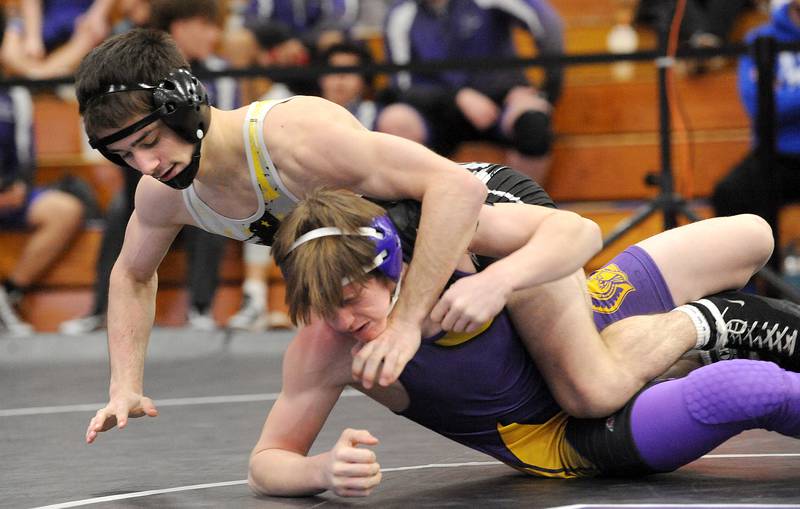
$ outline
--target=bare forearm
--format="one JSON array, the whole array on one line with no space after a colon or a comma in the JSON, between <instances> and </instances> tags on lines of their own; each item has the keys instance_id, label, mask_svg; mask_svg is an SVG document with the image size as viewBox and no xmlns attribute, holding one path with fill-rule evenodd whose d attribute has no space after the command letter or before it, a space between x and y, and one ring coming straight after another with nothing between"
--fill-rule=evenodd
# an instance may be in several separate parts
<instances>
[{"instance_id":1,"label":"bare forearm","mask_svg":"<svg viewBox=\"0 0 800 509\"><path fill-rule=\"evenodd\" d=\"M582 268L602 247L602 240L599 228L596 224L575 214L558 212L545 219L528 242L521 248L489 266L485 271L488 276L497 281L508 281L512 290L518 290L557 280L567 276Z\"/></svg>"},{"instance_id":2,"label":"bare forearm","mask_svg":"<svg viewBox=\"0 0 800 509\"><path fill-rule=\"evenodd\" d=\"M485 198L486 188L469 174L464 186L455 186L445 183L431 187L425 194L422 203L422 213L413 258L404 281L395 316L419 323L427 316L440 294L447 280L454 270L460 257L467 248L475 232L479 212Z\"/></svg>"},{"instance_id":3,"label":"bare forearm","mask_svg":"<svg viewBox=\"0 0 800 509\"><path fill-rule=\"evenodd\" d=\"M25 76L34 79L45 79L68 76L73 73L78 66L82 58L91 50L90 46L79 40L73 38L40 61L34 61L26 62L24 71Z\"/></svg>"},{"instance_id":4,"label":"bare forearm","mask_svg":"<svg viewBox=\"0 0 800 509\"><path fill-rule=\"evenodd\" d=\"M115 0L95 0L89 10L91 13L103 16L109 16Z\"/></svg>"},{"instance_id":5,"label":"bare forearm","mask_svg":"<svg viewBox=\"0 0 800 509\"><path fill-rule=\"evenodd\" d=\"M259 452L251 457L248 476L248 483L251 489L258 494L272 496L310 496L323 492L329 488L325 483L324 466L329 452L310 457L279 449L267 449Z\"/></svg>"},{"instance_id":6,"label":"bare forearm","mask_svg":"<svg viewBox=\"0 0 800 509\"><path fill-rule=\"evenodd\" d=\"M23 0L20 6L21 14L23 19L25 34L41 34L42 26L42 0Z\"/></svg>"},{"instance_id":7,"label":"bare forearm","mask_svg":"<svg viewBox=\"0 0 800 509\"><path fill-rule=\"evenodd\" d=\"M138 281L128 273L115 265L111 275L108 316L109 353L111 372L111 392L121 389L131 390L138 393L142 393L144 361L155 312L155 297L157 286L157 278L155 274L145 282Z\"/></svg>"}]
</instances>

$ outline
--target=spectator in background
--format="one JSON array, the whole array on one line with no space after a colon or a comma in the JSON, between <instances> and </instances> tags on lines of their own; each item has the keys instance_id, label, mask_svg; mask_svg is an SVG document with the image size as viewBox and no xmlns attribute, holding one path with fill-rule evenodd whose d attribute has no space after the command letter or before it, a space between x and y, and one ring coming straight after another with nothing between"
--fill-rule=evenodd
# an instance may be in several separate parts
<instances>
[{"instance_id":1,"label":"spectator in background","mask_svg":"<svg viewBox=\"0 0 800 509\"><path fill-rule=\"evenodd\" d=\"M346 108L368 129L374 129L378 110L377 104L368 98L372 95L372 75L354 72L326 74L318 79L322 97ZM363 66L372 64L372 58L369 52L362 46L353 42L345 42L331 45L321 56L320 63L331 66L352 67Z\"/></svg>"},{"instance_id":2,"label":"spectator in background","mask_svg":"<svg viewBox=\"0 0 800 509\"><path fill-rule=\"evenodd\" d=\"M151 0L118 0L117 5L117 13L120 18L112 29L113 34L118 34L134 28L147 26L150 20Z\"/></svg>"},{"instance_id":3,"label":"spectator in background","mask_svg":"<svg viewBox=\"0 0 800 509\"><path fill-rule=\"evenodd\" d=\"M522 69L505 69L488 72L448 71L440 73L403 72L396 75L393 84L398 104L387 105L378 120L378 130L402 136L425 144L444 155L451 155L462 140L487 139L509 146L509 163L538 182L544 182L548 167L552 135L550 124L551 107L561 92L562 72L559 67L549 66L542 87L532 86ZM491 8L476 0L405 0L396 3L388 12L385 22L386 53L391 62L399 64L450 59L480 59L514 57L516 53L512 30L516 25L525 28L532 35L540 55L557 55L563 52L562 22L546 0L525 0L514 3L494 3Z\"/></svg>"},{"instance_id":4,"label":"spectator in background","mask_svg":"<svg viewBox=\"0 0 800 509\"><path fill-rule=\"evenodd\" d=\"M730 173L717 184L713 192L712 201L716 214L725 216L747 211L764 215L788 202L800 200L800 53L781 52L776 60L775 103L777 121L777 152L772 170L773 178L778 179L775 187L767 180L769 169L763 168L757 154L759 143L759 134L757 130L758 97L756 64L748 52L739 58L738 83L741 98L751 120L752 148L742 161L733 168ZM771 36L780 42L800 42L800 0L793 0L773 11L769 22L751 31L745 40L750 45L758 36ZM779 189L781 194L777 196L773 195L772 189Z\"/></svg>"},{"instance_id":5,"label":"spectator in background","mask_svg":"<svg viewBox=\"0 0 800 509\"><path fill-rule=\"evenodd\" d=\"M8 29L4 34L1 55L4 69L7 73L34 79L42 79L67 76L74 72L84 55L105 38L109 30L109 18L113 0L21 0L18 11L9 16Z\"/></svg>"},{"instance_id":6,"label":"spectator in background","mask_svg":"<svg viewBox=\"0 0 800 509\"><path fill-rule=\"evenodd\" d=\"M280 22L259 19L245 24L246 29L250 31L255 39L257 47L254 60L255 65L263 68L300 67L307 66L311 60L312 50L284 24ZM313 79L307 78L293 78L279 81L271 81L269 89L259 99L281 99L294 95L310 95L315 94L317 89Z\"/></svg>"},{"instance_id":7,"label":"spectator in background","mask_svg":"<svg viewBox=\"0 0 800 509\"><path fill-rule=\"evenodd\" d=\"M29 92L23 88L16 87L9 90L0 90L0 230L23 229L31 233L16 264L0 285L0 336L26 336L32 334L33 327L21 319L15 309L27 290L56 262L79 231L85 214L84 204L77 198L63 191L33 186L34 157L32 134L32 104Z\"/></svg>"},{"instance_id":8,"label":"spectator in background","mask_svg":"<svg viewBox=\"0 0 800 509\"><path fill-rule=\"evenodd\" d=\"M741 12L752 6L753 0L687 0L679 35L681 41L693 48L717 48L728 42L731 31L737 18ZM636 21L649 26L660 33L668 33L675 13L677 0L641 0L637 8ZM690 70L694 72L704 72L708 67L719 68L725 63L723 59L710 59L706 62L696 62Z\"/></svg>"},{"instance_id":9,"label":"spectator in background","mask_svg":"<svg viewBox=\"0 0 800 509\"><path fill-rule=\"evenodd\" d=\"M351 36L357 38L365 33L370 34L382 31L382 26L386 13L394 0L374 0L369 2L360 2L359 7L358 18L353 28Z\"/></svg>"},{"instance_id":10,"label":"spectator in background","mask_svg":"<svg viewBox=\"0 0 800 509\"><path fill-rule=\"evenodd\" d=\"M316 48L320 39L324 41L333 35L338 38L336 34L349 31L357 21L361 7L359 0L305 0L301 2L294 0L250 0L246 10L246 15L261 20L267 20L281 23L288 28L291 34L299 37L310 48Z\"/></svg>"},{"instance_id":11,"label":"spectator in background","mask_svg":"<svg viewBox=\"0 0 800 509\"><path fill-rule=\"evenodd\" d=\"M225 69L226 62L212 54L221 35L221 14L218 0L150 0L151 12L149 25L169 33L190 64L193 72ZM89 315L62 323L59 332L69 335L81 335L104 327L107 307L110 273L122 245L126 226L134 207L134 197L141 173L125 170L124 175L125 187L113 200L107 215L106 226L98 260L94 296L94 307ZM200 330L212 330L217 327L212 312L213 299L217 288L219 267L225 245L225 239L187 225L181 233L188 259L187 270L189 296L190 300L187 319L190 327ZM235 109L241 105L236 81L231 78L219 78L212 81L204 81L212 104L223 109Z\"/></svg>"}]
</instances>

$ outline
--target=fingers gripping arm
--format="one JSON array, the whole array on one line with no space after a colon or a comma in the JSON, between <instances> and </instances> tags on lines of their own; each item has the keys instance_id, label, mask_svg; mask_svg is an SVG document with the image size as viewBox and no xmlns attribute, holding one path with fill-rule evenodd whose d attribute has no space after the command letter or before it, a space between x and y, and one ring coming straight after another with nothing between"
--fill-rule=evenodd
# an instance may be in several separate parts
<instances>
[{"instance_id":1,"label":"fingers gripping arm","mask_svg":"<svg viewBox=\"0 0 800 509\"><path fill-rule=\"evenodd\" d=\"M497 261L478 274L459 280L449 287L431 312L431 319L440 323L443 329L457 331L472 331L496 315L505 306L513 291L529 288L564 277L580 269L601 246L599 229L596 224L573 213L544 207L517 203L484 206L480 215L479 226L469 250L477 254L498 258Z\"/></svg>"}]
</instances>

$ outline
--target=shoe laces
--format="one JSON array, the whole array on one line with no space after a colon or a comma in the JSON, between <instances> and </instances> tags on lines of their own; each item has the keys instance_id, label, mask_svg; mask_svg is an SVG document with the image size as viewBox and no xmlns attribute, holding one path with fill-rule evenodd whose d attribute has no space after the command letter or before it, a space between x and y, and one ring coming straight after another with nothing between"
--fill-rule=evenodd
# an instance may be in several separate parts
<instances>
[{"instance_id":1,"label":"shoe laces","mask_svg":"<svg viewBox=\"0 0 800 509\"><path fill-rule=\"evenodd\" d=\"M727 322L727 336L726 347L739 346L759 349L790 356L794 354L798 334L798 330L776 323L771 323L767 321L732 319Z\"/></svg>"}]
</instances>

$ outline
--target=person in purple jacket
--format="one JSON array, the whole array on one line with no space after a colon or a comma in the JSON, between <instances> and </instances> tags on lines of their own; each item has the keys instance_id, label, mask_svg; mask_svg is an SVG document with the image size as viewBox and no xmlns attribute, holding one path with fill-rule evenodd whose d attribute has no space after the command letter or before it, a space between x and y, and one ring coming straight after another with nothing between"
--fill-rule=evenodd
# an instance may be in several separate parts
<instances>
[{"instance_id":1,"label":"person in purple jacket","mask_svg":"<svg viewBox=\"0 0 800 509\"><path fill-rule=\"evenodd\" d=\"M758 110L757 72L756 63L749 53L740 57L738 73L738 85L742 101L751 120L752 138L752 148L741 162L736 165L715 187L712 202L717 215L731 215L746 212L763 214L786 203L800 199L800 53L783 52L778 55L775 72L775 106L777 119L776 144L776 155L771 173L777 181L775 188L781 191L776 197L768 180L769 169L763 167L757 155L760 142L756 119ZM800 1L793 0L772 13L772 20L748 33L746 41L751 44L758 36L770 36L781 42L800 42Z\"/></svg>"},{"instance_id":2,"label":"person in purple jacket","mask_svg":"<svg viewBox=\"0 0 800 509\"><path fill-rule=\"evenodd\" d=\"M443 155L451 155L462 140L487 139L509 147L507 163L541 183L545 183L552 140L551 109L561 92L562 70L557 66L547 66L543 83L534 87L521 68L472 71L454 70L439 72L403 72L396 74L393 81L396 103L386 108L378 119L377 130L402 136L427 145ZM485 60L517 57L512 29L519 26L531 34L540 55L557 55L563 53L563 31L561 19L546 0L400 0L391 7L385 19L385 43L387 59L397 64L445 60Z\"/></svg>"}]
</instances>

